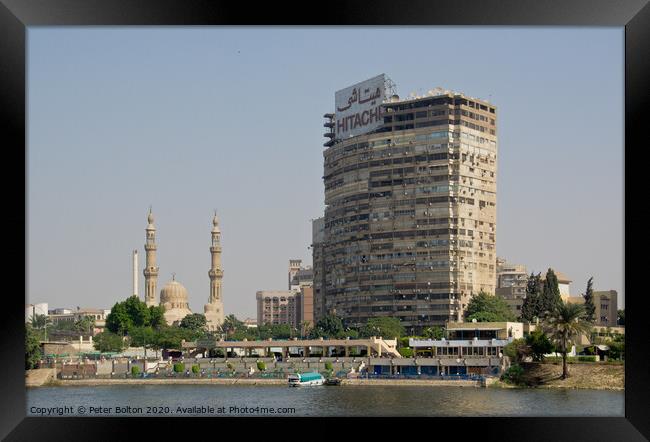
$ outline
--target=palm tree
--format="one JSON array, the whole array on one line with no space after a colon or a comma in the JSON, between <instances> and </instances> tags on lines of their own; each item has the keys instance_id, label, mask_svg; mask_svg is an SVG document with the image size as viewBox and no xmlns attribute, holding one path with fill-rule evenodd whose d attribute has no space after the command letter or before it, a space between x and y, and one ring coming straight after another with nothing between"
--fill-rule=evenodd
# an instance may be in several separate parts
<instances>
[{"instance_id":1,"label":"palm tree","mask_svg":"<svg viewBox=\"0 0 650 442\"><path fill-rule=\"evenodd\" d=\"M572 304L561 302L554 311L550 312L545 321L544 327L551 339L559 349L563 360L563 371L561 379L565 379L568 377L567 354L567 348L569 344L574 344L574 339L582 335L587 335L591 329L591 325L585 318L585 310L583 306L578 304Z\"/></svg>"}]
</instances>

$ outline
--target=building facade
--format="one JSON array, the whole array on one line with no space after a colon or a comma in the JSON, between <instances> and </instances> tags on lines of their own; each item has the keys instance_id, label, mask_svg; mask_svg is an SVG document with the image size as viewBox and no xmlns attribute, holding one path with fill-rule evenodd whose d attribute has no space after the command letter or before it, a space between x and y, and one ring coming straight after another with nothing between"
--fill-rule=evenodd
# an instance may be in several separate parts
<instances>
[{"instance_id":1,"label":"building facade","mask_svg":"<svg viewBox=\"0 0 650 442\"><path fill-rule=\"evenodd\" d=\"M495 294L505 300L516 317L520 317L521 311L526 294L528 279L527 269L524 265L510 264L503 259L497 257L497 265L496 269L497 273Z\"/></svg>"},{"instance_id":2,"label":"building facade","mask_svg":"<svg viewBox=\"0 0 650 442\"><path fill-rule=\"evenodd\" d=\"M460 318L471 296L481 291L495 294L496 195L497 157L496 110L492 104L456 93L438 90L426 96L403 100L395 95L378 105L382 124L368 133L337 139L337 132L377 114L375 110L365 111L355 117L340 119L337 114L343 108L337 107L337 113L327 114L325 126L330 128L324 154L324 177L325 197L323 265L327 270L324 286L320 288L325 312L334 312L353 325L362 325L369 317L398 317L409 333L417 333L424 328ZM347 102L368 101L355 92Z\"/></svg>"},{"instance_id":3,"label":"building facade","mask_svg":"<svg viewBox=\"0 0 650 442\"><path fill-rule=\"evenodd\" d=\"M606 291L593 291L593 301L595 309L594 313L595 325L605 327L616 327L618 323L618 315L617 292L616 290L610 290ZM583 296L563 296L563 300L568 303L584 304L585 301Z\"/></svg>"},{"instance_id":4,"label":"building facade","mask_svg":"<svg viewBox=\"0 0 650 442\"><path fill-rule=\"evenodd\" d=\"M269 325L288 324L293 328L297 328L296 301L296 292L288 290L277 291L273 290L256 291L257 311L257 324L261 325L265 324Z\"/></svg>"},{"instance_id":5,"label":"building facade","mask_svg":"<svg viewBox=\"0 0 650 442\"><path fill-rule=\"evenodd\" d=\"M311 246L313 267L313 305L314 323L317 323L326 313L324 292L326 271L323 257L325 241L324 226L324 217L320 217L312 221L312 242Z\"/></svg>"}]
</instances>

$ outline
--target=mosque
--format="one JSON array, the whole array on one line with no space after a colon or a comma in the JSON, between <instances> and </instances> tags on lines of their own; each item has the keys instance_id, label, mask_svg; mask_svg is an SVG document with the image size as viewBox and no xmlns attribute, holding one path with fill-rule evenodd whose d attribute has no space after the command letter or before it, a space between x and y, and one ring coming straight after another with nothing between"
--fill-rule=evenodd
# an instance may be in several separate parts
<instances>
[{"instance_id":1,"label":"mosque","mask_svg":"<svg viewBox=\"0 0 650 442\"><path fill-rule=\"evenodd\" d=\"M146 263L143 273L145 278L145 302L147 306L159 305L165 307L164 315L166 322L170 325L175 322L182 320L186 315L193 314L189 307L187 289L172 276L172 280L165 285L160 292L160 303L156 302L156 291L159 269L156 264L156 229L154 225L154 218L150 208L148 216L148 224L146 228L146 241L145 245ZM223 271L221 267L221 251L219 222L216 211L212 221L213 227L211 232L212 242L210 249L211 257L211 267L208 273L210 280L210 291L208 302L204 307L204 312L209 330L214 330L222 324L224 319L222 296L222 285ZM134 293L137 297L137 251L134 251Z\"/></svg>"}]
</instances>

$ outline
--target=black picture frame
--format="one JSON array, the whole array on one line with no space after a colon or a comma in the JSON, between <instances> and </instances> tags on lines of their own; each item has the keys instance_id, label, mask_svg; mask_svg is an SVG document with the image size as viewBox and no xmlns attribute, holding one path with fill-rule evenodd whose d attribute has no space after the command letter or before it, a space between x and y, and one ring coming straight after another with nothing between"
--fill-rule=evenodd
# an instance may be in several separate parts
<instances>
[{"instance_id":1,"label":"black picture frame","mask_svg":"<svg viewBox=\"0 0 650 442\"><path fill-rule=\"evenodd\" d=\"M625 27L625 207L633 199L629 176L646 176L640 169L644 162L636 160L648 144L643 137L643 124L648 121L650 64L650 7L647 0L612 1L604 0L530 0L438 1L323 3L291 6L280 3L245 4L198 0L140 0L136 1L64 0L0 0L0 109L6 143L4 175L5 217L13 244L4 254L15 258L7 265L12 283L29 271L39 271L19 266L17 256L26 257L26 113L26 28L32 26L222 25L458 25L503 26L612 26ZM621 441L644 440L650 437L650 358L647 351L643 304L646 293L634 290L633 278L625 278L626 311L625 417L617 418L437 418L424 422L407 422L397 428L405 437L414 436L414 432L431 432L432 436L444 427L462 439L476 438L506 440L612 440ZM4 297L7 312L0 324L2 344L2 384L0 394L0 436L7 440L66 439L98 439L135 438L139 427L146 427L150 436L196 438L197 430L223 438L228 427L241 431L242 420L234 418L191 418L175 419L117 418L46 418L26 417L23 350L24 338L21 297L14 292ZM381 437L392 424L382 425L375 419L361 419L361 434ZM625 275L644 276L643 262L626 258ZM301 418L315 433L320 433L324 419ZM641 239L629 234L624 236L626 254ZM283 419L276 434L287 435L289 422ZM273 431L263 424L258 429L263 435ZM23 232L23 242L15 232ZM626 217L626 231L630 232Z\"/></svg>"}]
</instances>

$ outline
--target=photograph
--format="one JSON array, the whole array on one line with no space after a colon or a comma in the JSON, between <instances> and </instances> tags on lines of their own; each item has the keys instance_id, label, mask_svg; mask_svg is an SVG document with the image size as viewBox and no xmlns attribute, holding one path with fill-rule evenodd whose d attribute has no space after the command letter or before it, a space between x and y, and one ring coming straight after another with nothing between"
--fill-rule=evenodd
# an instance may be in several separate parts
<instances>
[{"instance_id":1,"label":"photograph","mask_svg":"<svg viewBox=\"0 0 650 442\"><path fill-rule=\"evenodd\" d=\"M625 28L621 26L342 26L305 27L279 26L36 26L26 29L25 266L25 414L29 417L211 417L231 416L336 417L625 417L625 281L624 276Z\"/></svg>"}]
</instances>

